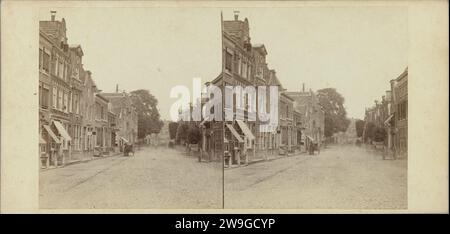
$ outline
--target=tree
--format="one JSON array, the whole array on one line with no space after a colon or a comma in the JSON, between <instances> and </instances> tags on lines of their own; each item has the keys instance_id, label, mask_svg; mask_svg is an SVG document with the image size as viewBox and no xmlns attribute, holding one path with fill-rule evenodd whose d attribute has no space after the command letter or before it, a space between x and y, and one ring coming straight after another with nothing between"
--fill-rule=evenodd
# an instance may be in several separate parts
<instances>
[{"instance_id":1,"label":"tree","mask_svg":"<svg viewBox=\"0 0 450 234\"><path fill-rule=\"evenodd\" d=\"M188 143L191 144L196 144L200 142L201 138L201 132L198 126L190 125L188 130L187 139Z\"/></svg>"},{"instance_id":2,"label":"tree","mask_svg":"<svg viewBox=\"0 0 450 234\"><path fill-rule=\"evenodd\" d=\"M181 122L178 126L176 136L176 142L179 143L187 141L187 138L189 126L187 123L183 122Z\"/></svg>"},{"instance_id":3,"label":"tree","mask_svg":"<svg viewBox=\"0 0 450 234\"><path fill-rule=\"evenodd\" d=\"M138 138L142 139L149 134L155 133L159 133L164 124L160 119L160 115L157 107L158 101L148 90L140 89L131 92L131 96L133 103L136 108L138 115Z\"/></svg>"},{"instance_id":4,"label":"tree","mask_svg":"<svg viewBox=\"0 0 450 234\"><path fill-rule=\"evenodd\" d=\"M325 120L324 133L326 137L331 137L334 133L339 132L346 132L347 128L351 121L346 117L346 111L343 105L345 100L344 97L333 88L326 88L324 89L318 90L318 94L317 94L319 101L320 106L323 108L325 115Z\"/></svg>"},{"instance_id":5,"label":"tree","mask_svg":"<svg viewBox=\"0 0 450 234\"><path fill-rule=\"evenodd\" d=\"M362 137L364 129L365 121L363 120L357 120L355 124L356 131L357 133L357 137Z\"/></svg>"},{"instance_id":6,"label":"tree","mask_svg":"<svg viewBox=\"0 0 450 234\"><path fill-rule=\"evenodd\" d=\"M176 122L171 122L168 124L169 132L170 139L175 139L176 137L178 127L178 123Z\"/></svg>"},{"instance_id":7,"label":"tree","mask_svg":"<svg viewBox=\"0 0 450 234\"><path fill-rule=\"evenodd\" d=\"M376 127L374 123L370 122L369 122L366 124L364 138L364 142L369 143L371 143L370 140L373 140L374 136L375 129Z\"/></svg>"},{"instance_id":8,"label":"tree","mask_svg":"<svg viewBox=\"0 0 450 234\"><path fill-rule=\"evenodd\" d=\"M387 134L385 129L382 127L376 127L374 133L374 141L379 142L384 142L385 139Z\"/></svg>"}]
</instances>

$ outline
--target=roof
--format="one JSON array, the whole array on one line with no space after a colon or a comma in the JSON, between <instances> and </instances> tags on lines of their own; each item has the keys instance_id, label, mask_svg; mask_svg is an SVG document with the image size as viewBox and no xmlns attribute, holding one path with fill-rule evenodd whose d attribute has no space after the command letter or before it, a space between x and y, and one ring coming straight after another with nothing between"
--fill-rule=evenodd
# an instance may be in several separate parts
<instances>
[{"instance_id":1,"label":"roof","mask_svg":"<svg viewBox=\"0 0 450 234\"><path fill-rule=\"evenodd\" d=\"M123 93L101 93L104 97L108 99L112 106L112 111L116 114L120 113L121 109L127 107L131 106L133 104L131 99L129 95L126 93L125 93L121 92Z\"/></svg>"},{"instance_id":2,"label":"roof","mask_svg":"<svg viewBox=\"0 0 450 234\"><path fill-rule=\"evenodd\" d=\"M96 96L97 97L105 101L105 102L109 102L109 100L100 93L97 93Z\"/></svg>"},{"instance_id":3,"label":"roof","mask_svg":"<svg viewBox=\"0 0 450 234\"><path fill-rule=\"evenodd\" d=\"M292 101L295 101L293 98L284 92L282 92L281 95Z\"/></svg>"},{"instance_id":4,"label":"roof","mask_svg":"<svg viewBox=\"0 0 450 234\"><path fill-rule=\"evenodd\" d=\"M276 73L274 69L272 69L269 71L273 74L271 74L268 82L270 86L271 85L274 84L280 86L282 90L283 88L283 87L281 83L276 75Z\"/></svg>"},{"instance_id":5,"label":"roof","mask_svg":"<svg viewBox=\"0 0 450 234\"><path fill-rule=\"evenodd\" d=\"M216 84L222 79L222 73L220 73L217 77L213 79L210 83L215 85Z\"/></svg>"},{"instance_id":6,"label":"roof","mask_svg":"<svg viewBox=\"0 0 450 234\"><path fill-rule=\"evenodd\" d=\"M311 105L318 104L314 102L314 95L312 91L308 92L294 92L290 91L292 92L286 92L284 93L296 101L294 101L294 109L300 112L301 113L305 113L306 111L308 106Z\"/></svg>"},{"instance_id":7,"label":"roof","mask_svg":"<svg viewBox=\"0 0 450 234\"><path fill-rule=\"evenodd\" d=\"M63 19L62 17L61 21L56 20L52 21L39 21L39 29L47 35L53 42L58 43L63 39L65 43L66 41L66 25L64 17Z\"/></svg>"},{"instance_id":8,"label":"roof","mask_svg":"<svg viewBox=\"0 0 450 234\"><path fill-rule=\"evenodd\" d=\"M72 44L68 46L70 47L69 48L72 50L74 50L81 56L85 55L84 54L83 49L82 51L81 45L77 44Z\"/></svg>"},{"instance_id":9,"label":"roof","mask_svg":"<svg viewBox=\"0 0 450 234\"><path fill-rule=\"evenodd\" d=\"M264 44L254 44L252 47L257 50L261 52L265 55L266 55L268 54Z\"/></svg>"}]
</instances>

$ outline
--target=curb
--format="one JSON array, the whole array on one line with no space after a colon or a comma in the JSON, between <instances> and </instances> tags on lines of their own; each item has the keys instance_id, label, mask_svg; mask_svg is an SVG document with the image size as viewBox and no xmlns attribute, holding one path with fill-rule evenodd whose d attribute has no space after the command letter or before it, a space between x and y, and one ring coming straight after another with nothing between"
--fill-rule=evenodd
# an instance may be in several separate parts
<instances>
[{"instance_id":1,"label":"curb","mask_svg":"<svg viewBox=\"0 0 450 234\"><path fill-rule=\"evenodd\" d=\"M241 166L232 167L230 168L226 167L223 169L228 170L239 168L245 167L254 164L264 162L269 162L274 161L280 159L299 156L306 154L304 153L297 153L299 154L288 155L276 157L267 159L268 160L262 159L260 159L248 162L248 164L247 165L243 164L241 164Z\"/></svg>"},{"instance_id":2,"label":"curb","mask_svg":"<svg viewBox=\"0 0 450 234\"><path fill-rule=\"evenodd\" d=\"M56 167L40 169L40 172L49 171L49 170L60 169L69 166L82 163L85 163L97 160L109 158L119 156L121 155L121 152L110 155L100 157L96 157L92 156L90 159L80 160L79 160L68 162L66 164Z\"/></svg>"}]
</instances>

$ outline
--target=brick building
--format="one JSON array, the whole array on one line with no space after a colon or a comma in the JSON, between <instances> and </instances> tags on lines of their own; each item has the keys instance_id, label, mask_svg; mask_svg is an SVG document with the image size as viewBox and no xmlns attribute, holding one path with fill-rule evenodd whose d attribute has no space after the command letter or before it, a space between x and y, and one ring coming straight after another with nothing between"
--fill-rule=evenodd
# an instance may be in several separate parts
<instances>
[{"instance_id":1,"label":"brick building","mask_svg":"<svg viewBox=\"0 0 450 234\"><path fill-rule=\"evenodd\" d=\"M69 47L67 43L66 30L66 26L64 18L60 21L55 20L55 12L52 12L51 21L40 21L39 26L39 38L40 50L39 54L40 58L39 81L40 85L39 92L40 100L40 131L45 144L40 144L43 151L40 156L44 166L52 165L57 166L63 164L70 158L71 152L71 143L72 139L68 132L71 125L71 117L69 111L70 95L71 91L69 71Z\"/></svg>"},{"instance_id":2,"label":"brick building","mask_svg":"<svg viewBox=\"0 0 450 234\"><path fill-rule=\"evenodd\" d=\"M71 160L82 156L83 141L82 136L82 115L80 105L83 89L83 85L80 73L83 69L82 61L83 51L80 45L70 45L69 48L69 72L70 76L69 81L70 86L69 107L68 105L70 118L69 134L73 137L71 145L72 151Z\"/></svg>"},{"instance_id":3,"label":"brick building","mask_svg":"<svg viewBox=\"0 0 450 234\"><path fill-rule=\"evenodd\" d=\"M397 157L407 157L408 147L408 68L407 67L403 73L395 79L391 80L392 103L391 110L394 118L393 125L393 144L395 148Z\"/></svg>"},{"instance_id":4,"label":"brick building","mask_svg":"<svg viewBox=\"0 0 450 234\"><path fill-rule=\"evenodd\" d=\"M89 155L94 155L94 150L96 145L95 126L95 97L98 90L96 85L92 77L92 73L88 70L86 71L82 70L80 75L83 83L83 89L81 101L82 123L82 143L83 153Z\"/></svg>"},{"instance_id":5,"label":"brick building","mask_svg":"<svg viewBox=\"0 0 450 234\"><path fill-rule=\"evenodd\" d=\"M386 94L382 96L381 101L375 101L375 105L369 108L366 108L365 115L365 126L363 134L363 138L366 139L369 134L369 125L372 125L377 128L381 128L385 129L386 135L385 140L382 142L387 154L393 154L394 157L407 157L408 125L408 93L407 89L408 71L407 67L404 72L395 79L390 81L390 90L386 91ZM366 143L373 143L375 139L370 138Z\"/></svg>"},{"instance_id":6,"label":"brick building","mask_svg":"<svg viewBox=\"0 0 450 234\"><path fill-rule=\"evenodd\" d=\"M116 125L114 133L111 132L108 134L115 137L115 146L119 147L120 150L122 150L125 143L133 144L137 142L137 137L138 119L137 112L134 106L131 98L129 94L124 92L119 92L117 89L115 93L101 93L101 96L105 97L109 101L111 106L110 111L116 115Z\"/></svg>"},{"instance_id":7,"label":"brick building","mask_svg":"<svg viewBox=\"0 0 450 234\"><path fill-rule=\"evenodd\" d=\"M122 120L112 110L108 99L101 95L99 90L92 77L92 73L83 68L83 58L84 54L81 45L69 45L66 33L67 29L65 19L56 20L56 11L52 11L50 20L39 21L39 143L41 167L58 166L63 165L67 162L91 158L96 152L98 156L107 154L113 149L115 140L115 133L118 127L122 127L121 132L134 142L137 131L137 115L132 114L131 121L122 121L124 126L119 125L117 120Z\"/></svg>"},{"instance_id":8,"label":"brick building","mask_svg":"<svg viewBox=\"0 0 450 234\"><path fill-rule=\"evenodd\" d=\"M306 91L304 85L302 91L298 92L286 92L286 94L294 100L294 109L298 112L300 116L296 122L297 130L297 141L299 144L299 150L306 151L310 143L318 143L319 147L323 142L325 138L324 134L325 120L325 114L320 105L318 99L316 95L312 90Z\"/></svg>"}]
</instances>

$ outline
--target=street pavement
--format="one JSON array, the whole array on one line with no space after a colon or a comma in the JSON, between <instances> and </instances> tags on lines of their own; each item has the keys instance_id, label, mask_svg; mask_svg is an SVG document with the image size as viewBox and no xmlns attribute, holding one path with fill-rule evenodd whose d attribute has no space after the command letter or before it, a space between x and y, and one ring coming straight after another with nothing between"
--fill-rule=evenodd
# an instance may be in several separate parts
<instances>
[{"instance_id":1,"label":"street pavement","mask_svg":"<svg viewBox=\"0 0 450 234\"><path fill-rule=\"evenodd\" d=\"M350 146L330 146L318 155L302 155L288 157L268 162L262 162L243 167L225 170L224 185L224 208L246 208L253 209L260 208L273 209L277 208L296 209L407 209L407 160L383 160L380 154L362 147Z\"/></svg>"},{"instance_id":2,"label":"street pavement","mask_svg":"<svg viewBox=\"0 0 450 234\"><path fill-rule=\"evenodd\" d=\"M222 208L223 171L221 163L199 163L196 157L187 156L176 150L162 147L157 149L151 148L144 148L131 157L116 156L75 164L65 167L40 172L40 208L87 209L91 208L108 209L120 208L137 209L159 209Z\"/></svg>"}]
</instances>

